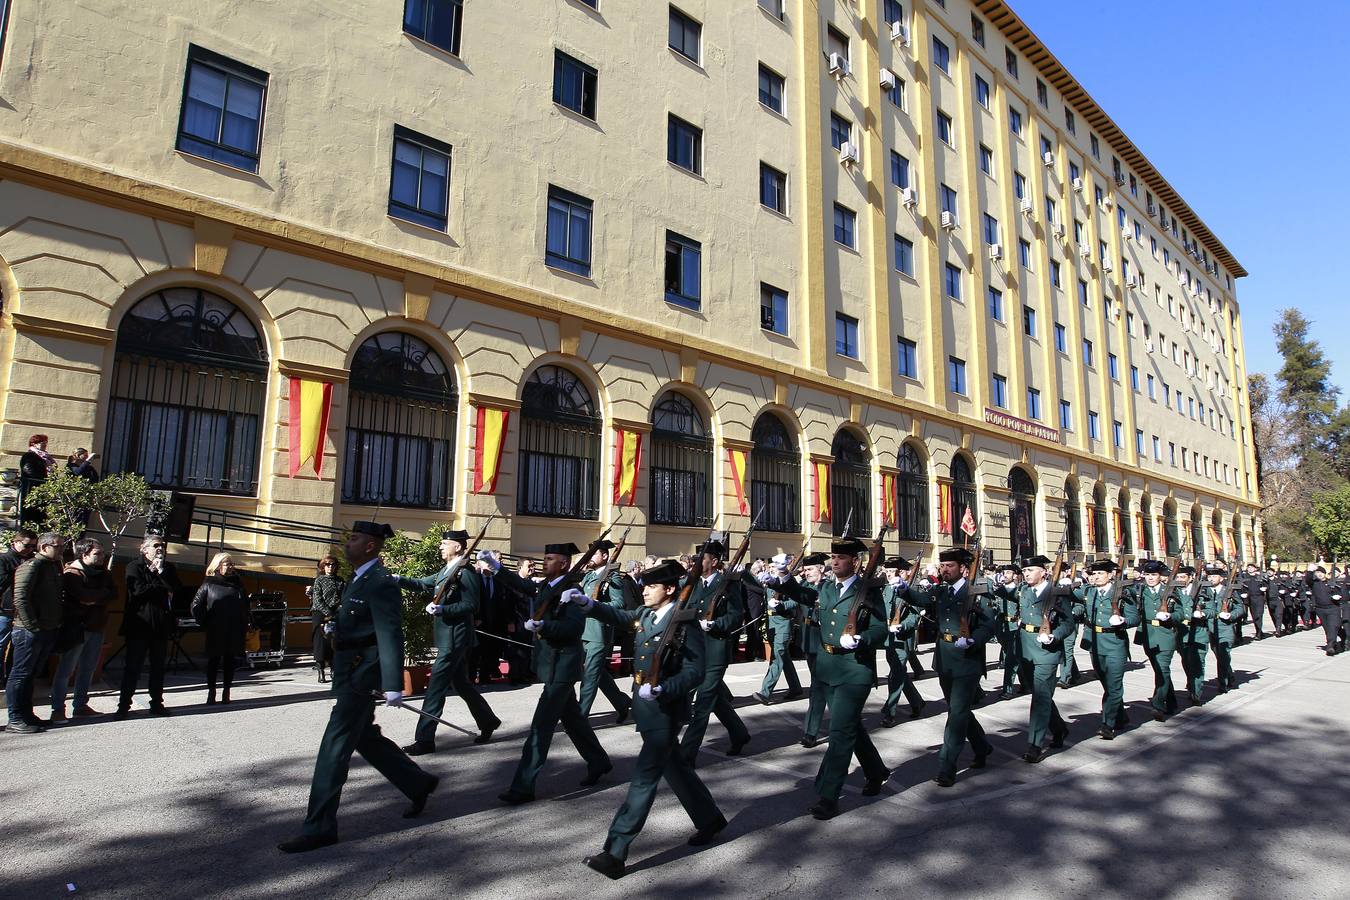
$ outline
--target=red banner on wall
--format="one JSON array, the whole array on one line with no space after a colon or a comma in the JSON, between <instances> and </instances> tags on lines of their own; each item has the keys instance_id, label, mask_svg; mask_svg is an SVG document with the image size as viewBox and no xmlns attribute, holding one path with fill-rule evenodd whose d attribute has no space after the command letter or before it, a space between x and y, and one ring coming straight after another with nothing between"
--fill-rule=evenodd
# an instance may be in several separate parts
<instances>
[{"instance_id":1,"label":"red banner on wall","mask_svg":"<svg viewBox=\"0 0 1350 900\"><path fill-rule=\"evenodd\" d=\"M951 517L951 486L946 483L939 483L938 492L939 522L939 533L949 536L953 534L953 525Z\"/></svg>"}]
</instances>

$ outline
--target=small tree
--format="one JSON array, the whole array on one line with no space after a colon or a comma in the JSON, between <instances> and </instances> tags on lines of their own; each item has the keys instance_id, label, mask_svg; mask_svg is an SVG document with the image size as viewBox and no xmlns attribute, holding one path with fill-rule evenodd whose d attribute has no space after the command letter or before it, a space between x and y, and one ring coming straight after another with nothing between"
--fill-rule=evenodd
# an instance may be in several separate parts
<instances>
[{"instance_id":1,"label":"small tree","mask_svg":"<svg viewBox=\"0 0 1350 900\"><path fill-rule=\"evenodd\" d=\"M430 527L419 540L400 532L386 541L381 555L386 567L397 575L420 578L433 574L443 566L438 549L443 536L452 527L446 524L437 524ZM402 609L402 618L405 646L405 662L409 665L423 665L432 662L436 655L433 619L424 612L428 597L405 594Z\"/></svg>"},{"instance_id":2,"label":"small tree","mask_svg":"<svg viewBox=\"0 0 1350 900\"><path fill-rule=\"evenodd\" d=\"M168 509L168 492L153 490L142 476L132 473L112 474L95 483L65 471L58 471L43 482L33 487L25 501L45 514L46 527L72 540L86 531L92 513L115 544L135 520L144 519L151 522L162 519Z\"/></svg>"},{"instance_id":3,"label":"small tree","mask_svg":"<svg viewBox=\"0 0 1350 900\"><path fill-rule=\"evenodd\" d=\"M1325 557L1343 561L1350 559L1350 486L1314 496L1312 513L1308 518L1308 527Z\"/></svg>"}]
</instances>

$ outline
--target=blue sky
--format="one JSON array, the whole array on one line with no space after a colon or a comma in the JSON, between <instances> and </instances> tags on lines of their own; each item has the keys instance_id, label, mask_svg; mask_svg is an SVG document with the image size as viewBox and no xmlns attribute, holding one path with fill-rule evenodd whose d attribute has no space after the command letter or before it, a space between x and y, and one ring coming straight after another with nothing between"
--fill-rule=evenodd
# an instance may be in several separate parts
<instances>
[{"instance_id":1,"label":"blue sky","mask_svg":"<svg viewBox=\"0 0 1350 900\"><path fill-rule=\"evenodd\" d=\"M1275 372L1281 364L1271 329L1279 309L1296 305L1314 322L1312 333L1333 363L1333 380L1350 400L1350 310L1339 266L1350 260L1350 243L1339 226L1350 210L1347 145L1350 138L1343 107L1350 26L1350 2L1275 4L1253 0L1087 3L1064 0L1009 0L1011 6L1135 143L1250 273L1235 288L1242 311L1249 372Z\"/></svg>"}]
</instances>

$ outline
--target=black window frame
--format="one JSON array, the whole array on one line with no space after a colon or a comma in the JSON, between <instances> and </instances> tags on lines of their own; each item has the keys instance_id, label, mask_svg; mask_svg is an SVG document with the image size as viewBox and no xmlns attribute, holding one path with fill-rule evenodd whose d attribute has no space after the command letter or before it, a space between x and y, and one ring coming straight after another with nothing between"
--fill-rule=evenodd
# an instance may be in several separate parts
<instances>
[{"instance_id":1,"label":"black window frame","mask_svg":"<svg viewBox=\"0 0 1350 900\"><path fill-rule=\"evenodd\" d=\"M849 359L858 360L860 351L858 340L858 332L859 320L842 312L836 311L835 316L835 354ZM840 331L842 326L844 333L841 348Z\"/></svg>"},{"instance_id":2,"label":"black window frame","mask_svg":"<svg viewBox=\"0 0 1350 900\"><path fill-rule=\"evenodd\" d=\"M761 161L760 166L760 204L782 215L787 215L787 173ZM769 184L773 184L773 191L778 202L769 202L768 191Z\"/></svg>"},{"instance_id":3,"label":"black window frame","mask_svg":"<svg viewBox=\"0 0 1350 900\"><path fill-rule=\"evenodd\" d=\"M765 282L761 282L761 307L760 324L761 329L782 336L788 336L790 328L789 323L790 316L789 295L787 291ZM776 302L781 297L783 310L782 323L779 322Z\"/></svg>"},{"instance_id":4,"label":"black window frame","mask_svg":"<svg viewBox=\"0 0 1350 900\"><path fill-rule=\"evenodd\" d=\"M592 200L550 183L547 196L545 232L545 264L550 267L586 277L591 277L594 245L594 205ZM551 241L554 203L565 204L568 224L566 240L567 254L556 253L550 248ZM573 210L585 210L587 239L585 258L571 255L573 250L571 238L572 234Z\"/></svg>"},{"instance_id":5,"label":"black window frame","mask_svg":"<svg viewBox=\"0 0 1350 900\"><path fill-rule=\"evenodd\" d=\"M403 32L418 40L458 57L461 51L464 12L463 7L463 0L405 0L403 24ZM451 12L450 34L448 42L443 42L432 36L433 32L432 26L434 14L437 9ZM421 23L410 23L410 17L415 6L422 6Z\"/></svg>"},{"instance_id":6,"label":"black window frame","mask_svg":"<svg viewBox=\"0 0 1350 900\"><path fill-rule=\"evenodd\" d=\"M766 108L779 115L784 115L784 96L786 85L785 77L761 62L758 67L758 92L759 102ZM766 92L766 81L771 89ZM766 97L771 102L766 102Z\"/></svg>"},{"instance_id":7,"label":"black window frame","mask_svg":"<svg viewBox=\"0 0 1350 900\"><path fill-rule=\"evenodd\" d=\"M592 121L596 121L597 113L598 69L559 49L555 48L554 82L553 87L553 102L558 105ZM565 88L568 74L579 75L579 94L576 99L577 105L570 103Z\"/></svg>"},{"instance_id":8,"label":"black window frame","mask_svg":"<svg viewBox=\"0 0 1350 900\"><path fill-rule=\"evenodd\" d=\"M669 5L668 48L696 65L701 65L701 41L702 23L673 5ZM693 34L694 47L692 55L688 52L687 45L691 30ZM675 30L678 25L680 29L679 42L681 46L676 46L676 37Z\"/></svg>"},{"instance_id":9,"label":"black window frame","mask_svg":"<svg viewBox=\"0 0 1350 900\"><path fill-rule=\"evenodd\" d=\"M951 481L950 500L951 507L950 524L952 529L950 535L954 539L959 533L961 542L971 544L980 542L981 525L978 513L978 492L973 469L964 454L955 453L949 468ZM966 508L969 509L976 524L976 533L969 537L960 529Z\"/></svg>"},{"instance_id":10,"label":"black window frame","mask_svg":"<svg viewBox=\"0 0 1350 900\"><path fill-rule=\"evenodd\" d=\"M701 262L702 251L701 243L678 233L668 229L666 233L665 266L665 301L687 308L697 310L701 308L702 267ZM693 294L685 293L684 274L684 258L686 253L696 253L698 261L699 281L697 293ZM672 247L678 248L680 262L678 284L672 289L671 269Z\"/></svg>"},{"instance_id":11,"label":"black window frame","mask_svg":"<svg viewBox=\"0 0 1350 900\"><path fill-rule=\"evenodd\" d=\"M189 44L180 102L180 114L174 149L182 153L252 174L259 171L270 81L269 73L225 56L195 44ZM226 92L220 110L219 130L223 132L231 85L236 81L247 82L260 90L258 105L254 145L251 150L223 143L223 133L214 141L187 132L188 104L194 67L209 69L226 78ZM7 20L8 6L0 12L0 52L3 52L4 25Z\"/></svg>"},{"instance_id":12,"label":"black window frame","mask_svg":"<svg viewBox=\"0 0 1350 900\"><path fill-rule=\"evenodd\" d=\"M918 380L917 342L897 335L897 376ZM904 370L907 357L910 364L909 371ZM908 355L903 351L909 350Z\"/></svg>"},{"instance_id":13,"label":"black window frame","mask_svg":"<svg viewBox=\"0 0 1350 900\"><path fill-rule=\"evenodd\" d=\"M448 217L451 195L451 181L453 174L453 146L402 126L395 123L391 147L388 216L444 232L448 230ZM395 177L398 164L397 155L399 142L416 147L422 154L419 161L418 202L422 199L422 180L426 175L425 153L434 153L445 158L446 169L445 178L444 209L438 213L418 207L412 207L394 198Z\"/></svg>"},{"instance_id":14,"label":"black window frame","mask_svg":"<svg viewBox=\"0 0 1350 900\"><path fill-rule=\"evenodd\" d=\"M930 540L929 485L927 467L924 456L910 442L904 442L897 453L896 498L897 533L900 540L917 541L926 541Z\"/></svg>"},{"instance_id":15,"label":"black window frame","mask_svg":"<svg viewBox=\"0 0 1350 900\"><path fill-rule=\"evenodd\" d=\"M678 116L668 113L668 135L667 158L668 162L682 170L701 177L703 173L702 156L703 129ZM676 158L677 152L684 143L690 143L691 165L686 166Z\"/></svg>"}]
</instances>

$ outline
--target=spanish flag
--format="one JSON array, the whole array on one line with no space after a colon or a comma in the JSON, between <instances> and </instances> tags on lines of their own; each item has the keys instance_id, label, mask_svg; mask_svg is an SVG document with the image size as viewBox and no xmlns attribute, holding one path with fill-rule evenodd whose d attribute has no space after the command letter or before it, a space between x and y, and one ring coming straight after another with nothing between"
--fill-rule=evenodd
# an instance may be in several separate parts
<instances>
[{"instance_id":1,"label":"spanish flag","mask_svg":"<svg viewBox=\"0 0 1350 900\"><path fill-rule=\"evenodd\" d=\"M951 485L944 482L939 484L938 496L939 516L939 533L946 535L953 535L953 530L951 518Z\"/></svg>"},{"instance_id":2,"label":"spanish flag","mask_svg":"<svg viewBox=\"0 0 1350 900\"><path fill-rule=\"evenodd\" d=\"M888 527L893 528L898 527L897 516L897 484L895 475L883 473L881 480L883 523Z\"/></svg>"},{"instance_id":3,"label":"spanish flag","mask_svg":"<svg viewBox=\"0 0 1350 900\"><path fill-rule=\"evenodd\" d=\"M315 474L320 475L323 456L324 439L328 425L331 402L332 384L298 377L289 377L289 477L296 477L304 463L312 459Z\"/></svg>"},{"instance_id":4,"label":"spanish flag","mask_svg":"<svg viewBox=\"0 0 1350 900\"><path fill-rule=\"evenodd\" d=\"M617 428L614 463L615 473L613 499L614 505L625 505L623 498L627 498L626 505L631 506L635 505L636 486L641 463L642 433Z\"/></svg>"},{"instance_id":5,"label":"spanish flag","mask_svg":"<svg viewBox=\"0 0 1350 900\"><path fill-rule=\"evenodd\" d=\"M484 407L477 407L475 453L475 493L494 493L500 468L503 444L507 429L509 414L507 410Z\"/></svg>"},{"instance_id":6,"label":"spanish flag","mask_svg":"<svg viewBox=\"0 0 1350 900\"><path fill-rule=\"evenodd\" d=\"M746 494L746 471L747 451L728 447L728 456L733 484L738 504L739 514L744 515L748 513L748 508Z\"/></svg>"},{"instance_id":7,"label":"spanish flag","mask_svg":"<svg viewBox=\"0 0 1350 900\"><path fill-rule=\"evenodd\" d=\"M815 487L815 498L814 521L819 522L826 522L831 520L830 465L824 462L814 462L813 467Z\"/></svg>"}]
</instances>

